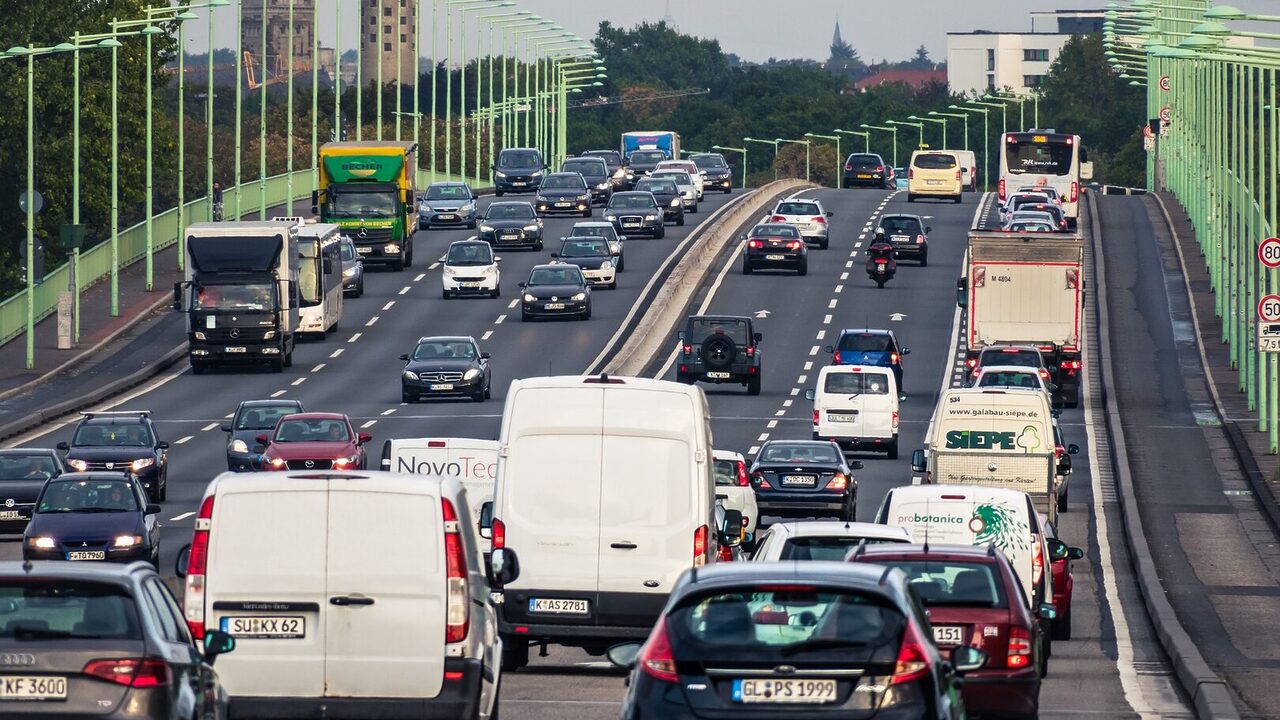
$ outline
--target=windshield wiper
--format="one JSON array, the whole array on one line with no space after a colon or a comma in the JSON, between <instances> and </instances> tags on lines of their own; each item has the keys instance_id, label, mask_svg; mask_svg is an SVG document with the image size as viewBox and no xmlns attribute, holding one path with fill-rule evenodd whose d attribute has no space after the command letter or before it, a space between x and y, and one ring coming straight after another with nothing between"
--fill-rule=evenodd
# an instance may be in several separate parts
<instances>
[{"instance_id":1,"label":"windshield wiper","mask_svg":"<svg viewBox=\"0 0 1280 720\"><path fill-rule=\"evenodd\" d=\"M788 656L802 652L814 650L864 647L868 645L866 641L831 638L820 638L808 640L786 646L781 649L782 656Z\"/></svg>"}]
</instances>

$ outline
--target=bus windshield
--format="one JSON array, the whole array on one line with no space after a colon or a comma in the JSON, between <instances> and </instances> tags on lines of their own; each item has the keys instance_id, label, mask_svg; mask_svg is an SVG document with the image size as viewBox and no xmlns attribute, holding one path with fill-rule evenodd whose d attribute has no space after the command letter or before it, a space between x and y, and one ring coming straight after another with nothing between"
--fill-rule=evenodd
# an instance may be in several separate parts
<instances>
[{"instance_id":1,"label":"bus windshield","mask_svg":"<svg viewBox=\"0 0 1280 720\"><path fill-rule=\"evenodd\" d=\"M1027 142L1008 142L1005 147L1007 172L1014 175L1027 174L1043 174L1064 176L1071 173L1074 156L1074 145L1061 142L1037 143Z\"/></svg>"}]
</instances>

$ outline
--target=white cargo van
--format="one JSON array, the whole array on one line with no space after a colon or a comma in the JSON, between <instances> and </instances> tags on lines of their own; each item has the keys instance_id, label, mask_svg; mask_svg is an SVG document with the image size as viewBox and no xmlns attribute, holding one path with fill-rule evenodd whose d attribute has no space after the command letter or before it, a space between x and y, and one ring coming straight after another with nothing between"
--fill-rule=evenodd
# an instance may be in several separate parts
<instances>
[{"instance_id":1,"label":"white cargo van","mask_svg":"<svg viewBox=\"0 0 1280 720\"><path fill-rule=\"evenodd\" d=\"M178 568L186 583L184 610L191 631L201 638L207 629L222 629L237 638L237 652L220 660L219 673L234 717L433 717L488 718L495 710L499 688L501 645L475 533L464 520L471 515L464 489L455 479L380 472L266 472L221 474L208 485L196 519L192 544L179 558ZM512 562L493 580L509 582L518 571Z\"/></svg>"},{"instance_id":2,"label":"white cargo van","mask_svg":"<svg viewBox=\"0 0 1280 720\"><path fill-rule=\"evenodd\" d=\"M962 181L965 190L972 191L977 191L978 175L979 173L976 161L976 155L974 151L966 150L954 150L961 167Z\"/></svg>"},{"instance_id":3,"label":"white cargo van","mask_svg":"<svg viewBox=\"0 0 1280 720\"><path fill-rule=\"evenodd\" d=\"M741 542L741 514L727 510L734 532L722 535L716 524L711 431L707 401L699 387L666 381L602 375L534 378L513 381L508 392L501 426L498 471L491 527L494 552L511 551L519 555L520 579L503 584L498 622L506 647L505 666L510 669L527 664L529 645L551 643L580 647L598 655L618 641L647 637L681 571L716 561L720 545Z\"/></svg>"},{"instance_id":4,"label":"white cargo van","mask_svg":"<svg viewBox=\"0 0 1280 720\"><path fill-rule=\"evenodd\" d=\"M898 458L899 396L894 374L888 366L832 365L822 368L818 376L816 389L806 390L805 397L814 402L813 419L813 439L818 440L833 440L846 450L868 449L887 453L890 459Z\"/></svg>"},{"instance_id":5,"label":"white cargo van","mask_svg":"<svg viewBox=\"0 0 1280 720\"><path fill-rule=\"evenodd\" d=\"M410 439L389 439L384 442L380 468L385 471L433 476L451 477L458 480L467 492L472 515L471 527L478 530L481 511L484 504L492 500L497 467L498 441L468 438L414 438ZM487 554L490 550L489 538L480 538L481 550Z\"/></svg>"},{"instance_id":6,"label":"white cargo van","mask_svg":"<svg viewBox=\"0 0 1280 720\"><path fill-rule=\"evenodd\" d=\"M952 544L981 546L994 545L1004 552L1017 572L1030 608L1035 611L1043 602L1052 602L1051 574L1048 570L1048 552L1040 517L1026 493L1007 489L969 486L935 485L931 486L903 486L890 489L877 513L875 522L907 529L915 542L931 545Z\"/></svg>"}]
</instances>

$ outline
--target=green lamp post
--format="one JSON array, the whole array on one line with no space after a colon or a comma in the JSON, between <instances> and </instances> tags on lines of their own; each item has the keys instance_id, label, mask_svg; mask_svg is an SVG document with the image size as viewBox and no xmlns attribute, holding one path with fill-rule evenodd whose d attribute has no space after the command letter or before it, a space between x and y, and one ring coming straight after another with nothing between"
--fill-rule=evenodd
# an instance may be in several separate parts
<instances>
[{"instance_id":1,"label":"green lamp post","mask_svg":"<svg viewBox=\"0 0 1280 720\"><path fill-rule=\"evenodd\" d=\"M740 153L742 155L743 171L743 182L742 187L745 189L747 185L747 152L746 148L738 148L727 146L713 145L711 149L716 150Z\"/></svg>"},{"instance_id":2,"label":"green lamp post","mask_svg":"<svg viewBox=\"0 0 1280 720\"><path fill-rule=\"evenodd\" d=\"M930 111L928 115L943 118L953 118L962 120L963 138L963 147L966 151L970 149L969 142L969 131L968 124L969 116L961 113L948 113L936 111ZM944 144L945 142L945 125L944 127Z\"/></svg>"},{"instance_id":3,"label":"green lamp post","mask_svg":"<svg viewBox=\"0 0 1280 720\"><path fill-rule=\"evenodd\" d=\"M948 106L949 109L971 114L974 113L982 113L983 119L983 177L984 191L990 191L990 184L989 179L991 166L989 160L989 142L990 138L989 123L989 109L983 108L952 104Z\"/></svg>"},{"instance_id":4,"label":"green lamp post","mask_svg":"<svg viewBox=\"0 0 1280 720\"><path fill-rule=\"evenodd\" d=\"M774 150L775 161L773 164L774 180L777 180L776 154L777 155L779 140L766 140L756 139L748 137L743 138L744 145L747 143L757 143L771 145Z\"/></svg>"},{"instance_id":5,"label":"green lamp post","mask_svg":"<svg viewBox=\"0 0 1280 720\"><path fill-rule=\"evenodd\" d=\"M923 135L924 124L919 122L888 120L885 124L893 126L908 126L917 128L918 132L918 145L917 149L923 148L925 145Z\"/></svg>"},{"instance_id":6,"label":"green lamp post","mask_svg":"<svg viewBox=\"0 0 1280 720\"><path fill-rule=\"evenodd\" d=\"M922 123L926 122L938 124L941 128L942 148L945 149L949 147L947 140L947 121L944 119L911 115L908 119Z\"/></svg>"},{"instance_id":7,"label":"green lamp post","mask_svg":"<svg viewBox=\"0 0 1280 720\"><path fill-rule=\"evenodd\" d=\"M809 140L791 139L785 139L779 138L774 141L780 144L784 143L801 144L805 146L806 157L805 176L806 181L810 181L811 173L811 143Z\"/></svg>"},{"instance_id":8,"label":"green lamp post","mask_svg":"<svg viewBox=\"0 0 1280 720\"><path fill-rule=\"evenodd\" d=\"M859 136L864 139L864 153L870 153L870 132L864 131L854 131L839 129L832 131L838 135L844 135Z\"/></svg>"},{"instance_id":9,"label":"green lamp post","mask_svg":"<svg viewBox=\"0 0 1280 720\"><path fill-rule=\"evenodd\" d=\"M878 126L863 123L859 126L865 130L878 130L893 133L892 157L894 167L898 167L898 144L897 139L898 127Z\"/></svg>"},{"instance_id":10,"label":"green lamp post","mask_svg":"<svg viewBox=\"0 0 1280 720\"><path fill-rule=\"evenodd\" d=\"M836 148L836 173L833 180L834 187L839 188L841 185L841 171L844 161L841 151L841 139L839 135L824 135L807 132L803 135L807 138L814 138L834 141Z\"/></svg>"}]
</instances>

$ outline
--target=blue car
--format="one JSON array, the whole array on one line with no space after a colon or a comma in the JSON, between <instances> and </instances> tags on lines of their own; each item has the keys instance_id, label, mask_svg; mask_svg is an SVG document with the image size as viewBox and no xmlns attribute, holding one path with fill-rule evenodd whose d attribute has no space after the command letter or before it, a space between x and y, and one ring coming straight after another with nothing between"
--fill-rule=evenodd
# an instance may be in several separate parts
<instances>
[{"instance_id":1,"label":"blue car","mask_svg":"<svg viewBox=\"0 0 1280 720\"><path fill-rule=\"evenodd\" d=\"M909 348L901 346L893 331L881 329L846 329L841 331L835 346L826 346L825 351L833 355L832 364L841 365L859 365L888 367L893 370L900 394L905 395L902 357L911 353Z\"/></svg>"},{"instance_id":2,"label":"blue car","mask_svg":"<svg viewBox=\"0 0 1280 720\"><path fill-rule=\"evenodd\" d=\"M160 552L159 527L155 520L161 506L150 503L136 475L122 472L66 473L47 482L36 502L32 518L25 531L22 552L24 560L51 560L129 562L141 560L158 567Z\"/></svg>"}]
</instances>

